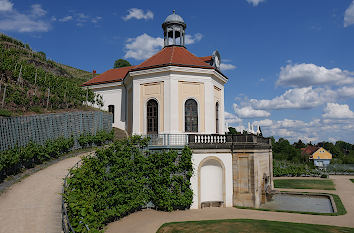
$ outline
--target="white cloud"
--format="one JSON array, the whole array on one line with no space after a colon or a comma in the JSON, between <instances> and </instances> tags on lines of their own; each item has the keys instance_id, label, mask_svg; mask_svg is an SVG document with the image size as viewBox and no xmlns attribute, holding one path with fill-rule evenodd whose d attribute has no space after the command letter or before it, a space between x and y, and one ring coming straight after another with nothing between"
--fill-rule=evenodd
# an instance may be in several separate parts
<instances>
[{"instance_id":1,"label":"white cloud","mask_svg":"<svg viewBox=\"0 0 354 233\"><path fill-rule=\"evenodd\" d=\"M102 18L103 17L98 16L93 18L92 17L91 22L95 24L99 23L99 22Z\"/></svg>"},{"instance_id":2,"label":"white cloud","mask_svg":"<svg viewBox=\"0 0 354 233\"><path fill-rule=\"evenodd\" d=\"M241 109L237 104L233 104L233 107L236 114L241 118L254 118L269 117L270 115L270 113L266 111L262 110L258 110L254 109L250 106L241 107Z\"/></svg>"},{"instance_id":3,"label":"white cloud","mask_svg":"<svg viewBox=\"0 0 354 233\"><path fill-rule=\"evenodd\" d=\"M197 34L191 35L189 34L185 35L185 43L186 45L193 44L196 42L200 41L203 37L204 36L200 33L195 33Z\"/></svg>"},{"instance_id":4,"label":"white cloud","mask_svg":"<svg viewBox=\"0 0 354 233\"><path fill-rule=\"evenodd\" d=\"M335 100L338 94L332 90L323 88L317 88L313 89L312 87L305 87L303 88L296 88L287 90L284 94L281 95L269 100L265 99L258 100L254 99L249 100L249 103L256 109L263 109L267 110L274 109L307 109L316 107L324 103Z\"/></svg>"},{"instance_id":5,"label":"white cloud","mask_svg":"<svg viewBox=\"0 0 354 233\"><path fill-rule=\"evenodd\" d=\"M124 16L123 19L124 20L126 21L131 19L134 18L139 20L142 19L148 20L149 19L153 19L154 15L152 11L151 10L147 10L145 14L142 9L134 8L132 8L128 10L128 15Z\"/></svg>"},{"instance_id":6,"label":"white cloud","mask_svg":"<svg viewBox=\"0 0 354 233\"><path fill-rule=\"evenodd\" d=\"M303 64L289 64L284 67L281 67L280 75L276 83L278 85L296 87L302 87L314 85L329 84L341 85L354 83L354 73L338 68L328 69L322 66L319 66L312 64L301 63Z\"/></svg>"},{"instance_id":7,"label":"white cloud","mask_svg":"<svg viewBox=\"0 0 354 233\"><path fill-rule=\"evenodd\" d=\"M261 3L266 1L264 0L245 0L250 4L251 4L256 7L257 6Z\"/></svg>"},{"instance_id":8,"label":"white cloud","mask_svg":"<svg viewBox=\"0 0 354 233\"><path fill-rule=\"evenodd\" d=\"M314 141L318 141L319 137L319 133L324 131L324 126L323 122L319 119L315 119L310 122L305 122L300 120L296 120L286 119L275 121L268 119L264 119L266 120L254 121L252 125L260 125L262 128L263 134L267 136L283 137L291 141L296 141L300 139L305 142Z\"/></svg>"},{"instance_id":9,"label":"white cloud","mask_svg":"<svg viewBox=\"0 0 354 233\"><path fill-rule=\"evenodd\" d=\"M225 111L224 113L225 121L226 122L229 124L237 123L241 123L242 121L242 119L241 119L235 115L231 113Z\"/></svg>"},{"instance_id":10,"label":"white cloud","mask_svg":"<svg viewBox=\"0 0 354 233\"><path fill-rule=\"evenodd\" d=\"M350 119L354 118L354 112L352 112L347 104L343 104L343 105L335 103L327 103L327 106L325 107L323 116L324 118L341 119L346 119L350 118Z\"/></svg>"},{"instance_id":11,"label":"white cloud","mask_svg":"<svg viewBox=\"0 0 354 233\"><path fill-rule=\"evenodd\" d=\"M347 27L353 24L354 24L354 0L353 0L349 7L346 10L344 16L344 27Z\"/></svg>"},{"instance_id":12,"label":"white cloud","mask_svg":"<svg viewBox=\"0 0 354 233\"><path fill-rule=\"evenodd\" d=\"M0 12L11 11L13 6L13 2L12 4L9 0L0 0Z\"/></svg>"},{"instance_id":13,"label":"white cloud","mask_svg":"<svg viewBox=\"0 0 354 233\"><path fill-rule=\"evenodd\" d=\"M47 12L38 4L31 5L31 9L30 9L28 14L21 13L17 11L17 10L13 8L13 4L9 1L5 0L0 0L0 12L1 16L0 23L0 30L6 31L25 32L47 32L50 28L49 20L44 20L42 17L46 15Z\"/></svg>"},{"instance_id":14,"label":"white cloud","mask_svg":"<svg viewBox=\"0 0 354 233\"><path fill-rule=\"evenodd\" d=\"M126 53L123 58L133 58L137 60L143 60L149 58L157 52L162 48L164 43L163 38L159 37L152 37L145 33L141 35L140 35L135 38L129 38L126 42L125 48L126 52ZM194 34L196 35L186 35L186 39L188 37L188 41L186 40L186 44L191 44L197 42L202 39L202 34L198 33Z\"/></svg>"},{"instance_id":15,"label":"white cloud","mask_svg":"<svg viewBox=\"0 0 354 233\"><path fill-rule=\"evenodd\" d=\"M231 70L236 69L236 66L231 64L229 64L221 63L220 66L221 70L224 70L222 71L227 70Z\"/></svg>"},{"instance_id":16,"label":"white cloud","mask_svg":"<svg viewBox=\"0 0 354 233\"><path fill-rule=\"evenodd\" d=\"M146 59L150 57L154 54L160 49L162 48L163 44L163 39L159 37L154 38L145 33L135 38L130 38L127 40L127 44L125 45L125 49L127 50L125 55L124 58L133 58L137 60L141 60Z\"/></svg>"},{"instance_id":17,"label":"white cloud","mask_svg":"<svg viewBox=\"0 0 354 233\"><path fill-rule=\"evenodd\" d=\"M63 22L67 22L73 20L73 18L70 14L69 16L65 16L65 17L59 19L58 21Z\"/></svg>"},{"instance_id":18,"label":"white cloud","mask_svg":"<svg viewBox=\"0 0 354 233\"><path fill-rule=\"evenodd\" d=\"M31 11L32 15L36 17L40 17L46 15L47 12L42 8L40 4L35 4L30 7L32 8Z\"/></svg>"},{"instance_id":19,"label":"white cloud","mask_svg":"<svg viewBox=\"0 0 354 233\"><path fill-rule=\"evenodd\" d=\"M253 125L259 126L257 125L264 127L268 127L272 125L273 123L273 121L269 119L263 119L265 120L255 121L254 120Z\"/></svg>"},{"instance_id":20,"label":"white cloud","mask_svg":"<svg viewBox=\"0 0 354 233\"><path fill-rule=\"evenodd\" d=\"M342 97L347 97L354 98L354 86L345 86L337 90L338 94Z\"/></svg>"},{"instance_id":21,"label":"white cloud","mask_svg":"<svg viewBox=\"0 0 354 233\"><path fill-rule=\"evenodd\" d=\"M88 23L93 23L91 24L97 25L102 19L102 17L100 16L91 16L81 12L78 13L74 11L71 11L70 14L59 19L58 21L63 23L71 21L72 22L77 26L81 27Z\"/></svg>"}]
</instances>

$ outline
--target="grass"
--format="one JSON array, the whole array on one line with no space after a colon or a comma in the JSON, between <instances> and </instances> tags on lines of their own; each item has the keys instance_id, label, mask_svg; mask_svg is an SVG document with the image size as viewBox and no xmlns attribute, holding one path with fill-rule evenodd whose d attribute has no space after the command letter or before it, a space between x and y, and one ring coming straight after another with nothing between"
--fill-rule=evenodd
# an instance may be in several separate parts
<instances>
[{"instance_id":1,"label":"grass","mask_svg":"<svg viewBox=\"0 0 354 233\"><path fill-rule=\"evenodd\" d=\"M354 179L350 179L352 183L353 182L354 184Z\"/></svg>"},{"instance_id":2,"label":"grass","mask_svg":"<svg viewBox=\"0 0 354 233\"><path fill-rule=\"evenodd\" d=\"M317 180L319 179L280 179L278 180L274 180L274 187L277 188L299 189L309 189L328 190L335 190L335 187L333 181L329 179Z\"/></svg>"},{"instance_id":3,"label":"grass","mask_svg":"<svg viewBox=\"0 0 354 233\"><path fill-rule=\"evenodd\" d=\"M324 194L330 195L332 196L336 206L337 210L337 212L333 213L327 213L309 212L294 211L288 210L279 210L260 208L245 207L239 206L235 206L236 208L243 209L249 209L263 211L277 212L296 213L302 214L317 215L336 216L343 215L347 213L347 212L339 196L335 194L321 193ZM309 192L305 192L303 193L307 193ZM314 193L312 194L317 194L315 193Z\"/></svg>"},{"instance_id":4,"label":"grass","mask_svg":"<svg viewBox=\"0 0 354 233\"><path fill-rule=\"evenodd\" d=\"M231 233L242 232L257 232L261 233L278 232L276 233L283 232L301 233L312 232L331 233L348 232L354 232L353 228L342 227L323 225L296 223L273 221L260 220L244 219L230 219L228 220L211 220L199 221L179 222L165 223L158 229L157 233L173 233L182 232L186 233L203 232L227 232Z\"/></svg>"}]
</instances>

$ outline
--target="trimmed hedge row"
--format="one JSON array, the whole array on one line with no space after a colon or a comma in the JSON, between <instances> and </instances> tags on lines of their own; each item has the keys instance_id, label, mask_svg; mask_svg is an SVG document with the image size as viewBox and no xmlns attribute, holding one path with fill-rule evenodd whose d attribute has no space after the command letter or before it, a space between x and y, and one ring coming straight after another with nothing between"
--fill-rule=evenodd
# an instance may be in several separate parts
<instances>
[{"instance_id":1,"label":"trimmed hedge row","mask_svg":"<svg viewBox=\"0 0 354 233\"><path fill-rule=\"evenodd\" d=\"M190 179L192 175L192 151L187 147L184 148L181 154L174 150L162 151L150 151L146 149L148 143L148 139L137 136L136 136L116 142L108 148L97 150L96 155L82 159L82 165L71 170L71 174L67 181L63 196L67 205L67 209L70 222L76 232L87 232L87 227L93 232L100 232L105 224L109 223L140 209L144 206L151 202L157 209L167 211L189 208L192 202L193 193L190 187Z\"/></svg>"},{"instance_id":2,"label":"trimmed hedge row","mask_svg":"<svg viewBox=\"0 0 354 233\"><path fill-rule=\"evenodd\" d=\"M7 177L11 175L15 175L26 169L31 168L48 160L57 158L66 153L70 152L73 148L75 141L74 137L66 138L60 137L54 140L48 140L44 145L40 145L33 142L31 142L24 147L16 147L12 149L0 152L0 183ZM99 146L107 142L113 140L113 131L111 132L99 131L95 136L87 134L79 136L79 140L93 140L93 143L84 146L79 142L82 147L92 146L94 142L94 144Z\"/></svg>"}]
</instances>

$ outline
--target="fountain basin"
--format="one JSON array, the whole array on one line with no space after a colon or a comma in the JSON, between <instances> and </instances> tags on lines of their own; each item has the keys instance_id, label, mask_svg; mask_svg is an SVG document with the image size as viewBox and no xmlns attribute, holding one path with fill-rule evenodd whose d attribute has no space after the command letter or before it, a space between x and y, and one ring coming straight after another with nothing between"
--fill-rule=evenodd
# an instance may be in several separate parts
<instances>
[{"instance_id":1,"label":"fountain basin","mask_svg":"<svg viewBox=\"0 0 354 233\"><path fill-rule=\"evenodd\" d=\"M272 196L271 200L269 200L264 204L261 205L260 208L265 209L277 210L292 211L304 212L321 213L333 213L337 212L336 206L332 196L328 194L307 193L289 192L280 192L282 193L277 193Z\"/></svg>"}]
</instances>

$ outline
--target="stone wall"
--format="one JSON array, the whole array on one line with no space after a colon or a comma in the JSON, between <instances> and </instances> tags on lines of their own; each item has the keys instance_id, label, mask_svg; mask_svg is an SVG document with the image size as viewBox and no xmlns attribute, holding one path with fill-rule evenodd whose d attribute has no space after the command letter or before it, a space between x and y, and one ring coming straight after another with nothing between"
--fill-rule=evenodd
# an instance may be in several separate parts
<instances>
[{"instance_id":1,"label":"stone wall","mask_svg":"<svg viewBox=\"0 0 354 233\"><path fill-rule=\"evenodd\" d=\"M268 183L272 186L273 181L272 172L272 151L268 149L264 149L260 150L251 149L249 150L236 150L232 155L233 179L233 205L237 206L254 207L258 208L263 200L264 202L264 195L262 199L262 194L265 190L265 176L268 180Z\"/></svg>"}]
</instances>

